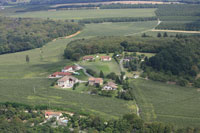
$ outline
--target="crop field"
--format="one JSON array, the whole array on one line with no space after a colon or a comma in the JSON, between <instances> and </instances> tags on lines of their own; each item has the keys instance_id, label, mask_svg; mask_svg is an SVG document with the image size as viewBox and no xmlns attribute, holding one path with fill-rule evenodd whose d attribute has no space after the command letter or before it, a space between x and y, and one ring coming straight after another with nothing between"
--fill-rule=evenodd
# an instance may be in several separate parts
<instances>
[{"instance_id":1,"label":"crop field","mask_svg":"<svg viewBox=\"0 0 200 133\"><path fill-rule=\"evenodd\" d=\"M102 18L119 17L150 17L155 16L155 12L154 14L155 9L103 9L99 10L72 10L54 11L38 11L34 12L18 13L11 15L11 17L20 17L37 18L43 18L60 19L67 19L72 20L72 19L76 20L88 18Z\"/></svg>"},{"instance_id":2,"label":"crop field","mask_svg":"<svg viewBox=\"0 0 200 133\"><path fill-rule=\"evenodd\" d=\"M150 30L154 28L156 26L157 22L158 21L147 21L145 22L135 22L117 23L110 23L92 24L87 24L84 29L82 33L79 35L77 36L85 36L89 37L96 36L114 36L133 35L139 34L143 32L144 31Z\"/></svg>"},{"instance_id":3,"label":"crop field","mask_svg":"<svg viewBox=\"0 0 200 133\"><path fill-rule=\"evenodd\" d=\"M142 118L148 121L160 121L168 123L173 123L177 126L179 127L194 126L199 127L200 119L200 92L197 91L197 89L193 88L182 87L174 85L170 85L168 84L140 79L136 80L134 80L130 83L133 85L135 94L136 100L140 109Z\"/></svg>"},{"instance_id":4,"label":"crop field","mask_svg":"<svg viewBox=\"0 0 200 133\"><path fill-rule=\"evenodd\" d=\"M80 113L84 112L85 113L92 113L100 115L106 118L117 118L125 113L134 112L135 110L131 108L134 106L134 102L128 102L114 98L109 98L98 96L94 96L87 94L83 94L72 91L57 89L50 87L52 81L48 79L42 78L33 78L31 79L1 79L0 82L1 86L0 87L1 92L0 97L0 101L2 102L6 102L6 101L23 103L33 105L46 105L52 107L61 107L68 111L76 112ZM111 106L106 106L109 104ZM35 94L34 91L34 87L35 89Z\"/></svg>"}]
</instances>

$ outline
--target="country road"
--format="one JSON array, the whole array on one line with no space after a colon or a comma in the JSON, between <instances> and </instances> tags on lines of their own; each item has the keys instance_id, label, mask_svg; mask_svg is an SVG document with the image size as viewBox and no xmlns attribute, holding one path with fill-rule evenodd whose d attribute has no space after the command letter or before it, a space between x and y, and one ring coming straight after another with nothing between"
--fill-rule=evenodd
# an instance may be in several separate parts
<instances>
[{"instance_id":1,"label":"country road","mask_svg":"<svg viewBox=\"0 0 200 133\"><path fill-rule=\"evenodd\" d=\"M83 69L83 71L85 74L86 75L89 77L94 77L88 73L87 72L87 71L84 67L79 65L80 64L75 63L75 65Z\"/></svg>"}]
</instances>

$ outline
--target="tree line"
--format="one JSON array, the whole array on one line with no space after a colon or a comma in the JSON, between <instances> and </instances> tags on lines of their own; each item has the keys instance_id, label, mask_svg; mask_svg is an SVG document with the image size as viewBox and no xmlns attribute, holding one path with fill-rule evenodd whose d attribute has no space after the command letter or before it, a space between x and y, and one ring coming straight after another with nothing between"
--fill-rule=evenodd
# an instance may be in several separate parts
<instances>
[{"instance_id":1,"label":"tree line","mask_svg":"<svg viewBox=\"0 0 200 133\"><path fill-rule=\"evenodd\" d=\"M156 21L157 19L157 17L120 17L116 18L98 18L84 19L80 20L79 23L89 24L92 23L96 23L111 22L131 22L146 21Z\"/></svg>"},{"instance_id":2,"label":"tree line","mask_svg":"<svg viewBox=\"0 0 200 133\"><path fill-rule=\"evenodd\" d=\"M80 39L70 42L67 46L64 52L64 57L67 59L76 60L76 61L81 59L82 56L100 53L122 53L123 51L132 52L140 52L157 53L168 46L169 44L173 42L173 38L166 38L142 37L96 37L95 38L87 39Z\"/></svg>"},{"instance_id":3,"label":"tree line","mask_svg":"<svg viewBox=\"0 0 200 133\"><path fill-rule=\"evenodd\" d=\"M65 21L55 21L48 19L44 20L40 19L18 18L14 18L0 17L0 54L11 53L28 50L30 49L42 47L43 45L52 40L55 38L66 36L74 33L78 31L79 30L81 30L82 26L78 25L77 23L73 23Z\"/></svg>"}]
</instances>

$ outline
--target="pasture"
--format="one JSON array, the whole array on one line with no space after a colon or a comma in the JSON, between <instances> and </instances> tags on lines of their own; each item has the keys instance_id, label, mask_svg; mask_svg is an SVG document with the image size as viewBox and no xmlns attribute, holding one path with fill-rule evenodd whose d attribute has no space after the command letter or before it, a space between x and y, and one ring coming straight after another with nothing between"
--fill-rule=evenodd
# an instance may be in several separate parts
<instances>
[{"instance_id":1,"label":"pasture","mask_svg":"<svg viewBox=\"0 0 200 133\"><path fill-rule=\"evenodd\" d=\"M194 88L182 87L176 85L172 85L153 81L141 79L136 79L138 80L132 80L131 83L134 89L135 97L136 97L136 101L140 109L142 118L148 121L159 121L173 124L177 127L183 127L192 126L199 127L200 117L200 92L197 92L197 89Z\"/></svg>"},{"instance_id":2,"label":"pasture","mask_svg":"<svg viewBox=\"0 0 200 133\"><path fill-rule=\"evenodd\" d=\"M155 16L155 12L154 14L155 9L101 9L97 10L93 9L95 10L67 10L49 11L37 11L33 12L17 13L10 15L10 17L20 17L25 18L23 17L34 18L44 18L59 19L63 20L64 19L73 20L71 19L76 20L90 18L102 18L121 17L150 17Z\"/></svg>"}]
</instances>

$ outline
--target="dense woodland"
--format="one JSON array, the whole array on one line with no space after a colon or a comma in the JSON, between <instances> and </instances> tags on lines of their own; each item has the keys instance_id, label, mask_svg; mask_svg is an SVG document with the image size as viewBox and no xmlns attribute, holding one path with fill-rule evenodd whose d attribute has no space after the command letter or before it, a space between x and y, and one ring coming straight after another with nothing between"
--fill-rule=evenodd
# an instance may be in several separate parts
<instances>
[{"instance_id":1,"label":"dense woodland","mask_svg":"<svg viewBox=\"0 0 200 133\"><path fill-rule=\"evenodd\" d=\"M86 39L81 39L70 42L67 46L65 50L65 55L64 53L65 58L75 60L79 60L82 56L87 55L99 53L122 53L124 50L128 52L142 52L157 53L168 46L169 44L173 42L173 38L163 38L143 37L97 37L96 38ZM123 42L125 41L124 45L120 43Z\"/></svg>"},{"instance_id":2,"label":"dense woodland","mask_svg":"<svg viewBox=\"0 0 200 133\"><path fill-rule=\"evenodd\" d=\"M27 132L31 133L34 132L57 133L57 132L62 133L77 133L80 131L84 131L90 133L102 132L103 133L123 133L127 132L127 133L131 132L144 133L142 132L149 133L157 133L155 132L164 133L172 133L170 132L179 133L199 133L200 129L198 128L174 129L173 125L156 122L147 123L140 119L137 115L133 114L127 114L119 119L113 120L106 120L97 116L92 115L81 117L77 114L70 116L64 113L63 115L68 117L69 121L67 125L59 126L51 126L55 119L52 118L51 120L45 123L41 124L45 119L44 116L44 110L30 106L21 104L13 103L0 103L0 129L2 133L7 133L20 132L24 133Z\"/></svg>"},{"instance_id":3,"label":"dense woodland","mask_svg":"<svg viewBox=\"0 0 200 133\"><path fill-rule=\"evenodd\" d=\"M81 26L75 23L73 23L62 21L55 21L47 19L47 20L23 18L12 18L0 17L0 54L10 53L22 51L40 47L47 43L55 38L66 36L74 33L81 29Z\"/></svg>"},{"instance_id":4,"label":"dense woodland","mask_svg":"<svg viewBox=\"0 0 200 133\"><path fill-rule=\"evenodd\" d=\"M199 45L200 47L199 41L200 41L199 37L193 37L189 38L181 39L176 39L172 42L173 43L164 49L163 49L153 57L150 58L146 60L146 65L154 69L145 68L145 69L147 73L150 77L151 78L155 80L168 81L170 80L179 82L181 86L182 85L186 85L188 81L189 82L195 82L196 77L199 72L200 66L200 52ZM150 71L155 71L151 73Z\"/></svg>"}]
</instances>

